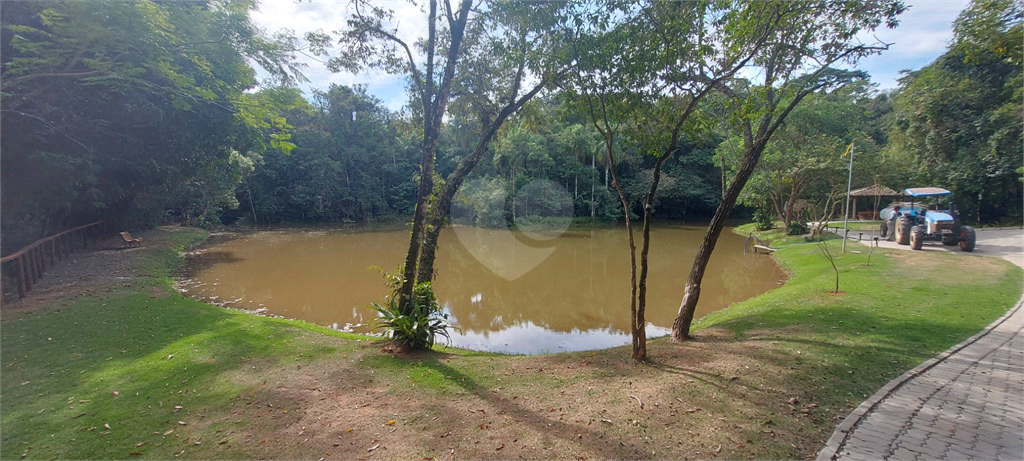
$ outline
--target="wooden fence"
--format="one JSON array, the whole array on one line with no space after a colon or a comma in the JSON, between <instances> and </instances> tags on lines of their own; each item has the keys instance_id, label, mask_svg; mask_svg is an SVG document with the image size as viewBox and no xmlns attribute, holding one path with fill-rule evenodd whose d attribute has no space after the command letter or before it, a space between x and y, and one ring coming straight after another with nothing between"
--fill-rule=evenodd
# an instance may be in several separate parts
<instances>
[{"instance_id":1,"label":"wooden fence","mask_svg":"<svg viewBox=\"0 0 1024 461\"><path fill-rule=\"evenodd\" d=\"M9 267L13 266L13 278L17 279L17 293L20 298L24 298L26 294L42 276L48 265L52 266L75 251L76 243L80 237L82 243L81 248L87 248L90 239L95 242L104 235L104 220L76 227L54 235L38 240L14 253L0 258L0 266L8 273ZM7 290L0 290L0 301L2 301L2 294Z\"/></svg>"}]
</instances>

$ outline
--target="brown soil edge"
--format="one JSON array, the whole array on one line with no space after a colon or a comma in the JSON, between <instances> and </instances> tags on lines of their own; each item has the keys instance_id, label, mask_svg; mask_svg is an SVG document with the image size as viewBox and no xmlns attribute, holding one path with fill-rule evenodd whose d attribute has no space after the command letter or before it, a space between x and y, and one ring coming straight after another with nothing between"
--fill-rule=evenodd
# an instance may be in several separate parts
<instances>
[{"instance_id":1,"label":"brown soil edge","mask_svg":"<svg viewBox=\"0 0 1024 461\"><path fill-rule=\"evenodd\" d=\"M252 376L241 370L224 378L250 384L254 391L226 418L250 421L234 450L252 458L363 459L712 459L814 458L835 427L860 401L851 401L834 407L818 406L805 391L809 384L792 380L794 351L786 347L778 332L766 332L738 340L725 331L709 329L696 332L694 340L679 347L661 339L649 342L650 363L633 364L626 348L540 356L497 356L438 352L404 353L375 342L357 347L358 354L316 361L300 368L269 367ZM103 240L98 249L78 254L52 268L27 298L4 308L4 318L15 312L59 306L74 298L136 287L137 279L148 276L134 255L155 247L171 247L165 237L176 228L169 226L141 233L146 245L125 250L118 239ZM416 389L417 377L358 363L396 359L419 371L425 366L444 373L451 386L423 391ZM339 343L352 341L310 333L304 336L311 343ZM225 457L212 450L192 457ZM288 408L288 415L277 415L276 409Z\"/></svg>"}]
</instances>

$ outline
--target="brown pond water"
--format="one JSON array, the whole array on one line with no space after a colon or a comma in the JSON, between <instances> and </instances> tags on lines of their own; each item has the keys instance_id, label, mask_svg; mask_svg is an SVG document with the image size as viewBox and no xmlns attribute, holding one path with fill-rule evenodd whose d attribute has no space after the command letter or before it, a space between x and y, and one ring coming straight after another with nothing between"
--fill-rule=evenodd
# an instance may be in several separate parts
<instances>
[{"instance_id":1,"label":"brown pond water","mask_svg":"<svg viewBox=\"0 0 1024 461\"><path fill-rule=\"evenodd\" d=\"M615 229L568 231L557 237L536 239L502 230L457 227L444 229L440 238L434 288L440 303L450 316L452 345L469 349L529 354L606 348L629 343L629 264L626 231ZM334 328L363 331L377 313L365 307L389 294L379 273L370 265L392 270L403 261L409 238L407 231L369 232L279 230L264 231L216 240L189 256L190 273L180 286L187 293L212 303L295 318ZM652 229L647 315L649 338L667 335L677 312L692 261L706 228L702 226L663 225ZM702 282L702 291L696 318L775 288L785 280L784 272L769 257L743 253L745 238L724 230Z\"/></svg>"}]
</instances>

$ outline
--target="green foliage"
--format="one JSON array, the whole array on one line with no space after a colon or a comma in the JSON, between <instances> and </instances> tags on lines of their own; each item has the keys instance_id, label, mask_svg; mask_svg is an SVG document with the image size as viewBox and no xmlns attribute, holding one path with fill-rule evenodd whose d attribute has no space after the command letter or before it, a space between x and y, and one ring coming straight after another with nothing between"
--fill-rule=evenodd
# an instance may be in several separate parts
<instances>
[{"instance_id":1,"label":"green foliage","mask_svg":"<svg viewBox=\"0 0 1024 461\"><path fill-rule=\"evenodd\" d=\"M400 291L404 280L401 269L392 274L381 270L387 286L395 291L385 299L384 304L374 303L369 307L378 312L379 316L373 320L374 329L384 329L387 337L410 349L428 349L434 346L437 336L442 336L450 341L447 321L448 315L443 312L429 282L420 282L414 286L412 299L405 306L403 310L399 308Z\"/></svg>"},{"instance_id":2,"label":"green foliage","mask_svg":"<svg viewBox=\"0 0 1024 461\"><path fill-rule=\"evenodd\" d=\"M295 146L289 154L273 151L266 153L259 168L239 191L240 200L244 205L236 214L260 223L295 222L366 222L397 219L408 214L415 202L414 164L419 153L414 141L402 139L400 121L376 98L367 94L364 86L349 87L333 85L325 92L315 91L312 105L300 99L301 103L288 106L284 114L291 126L289 143Z\"/></svg>"},{"instance_id":3,"label":"green foliage","mask_svg":"<svg viewBox=\"0 0 1024 461\"><path fill-rule=\"evenodd\" d=\"M248 20L255 3L249 0L232 0L219 2L19 2L6 5L0 23L3 110L2 142L3 234L5 249L20 242L20 232L30 239L83 222L106 219L111 227L135 228L153 225L167 218L165 211L188 222L216 222L218 208L231 208L240 170L235 151L249 158L268 147L288 150L288 127L269 99L244 93L257 83L249 61L264 67L278 81L293 81L298 77L285 35L268 38Z\"/></svg>"},{"instance_id":4,"label":"green foliage","mask_svg":"<svg viewBox=\"0 0 1024 461\"><path fill-rule=\"evenodd\" d=\"M774 216L770 209L764 206L757 208L754 213L755 228L759 231L764 231L769 230L775 227Z\"/></svg>"},{"instance_id":5,"label":"green foliage","mask_svg":"<svg viewBox=\"0 0 1024 461\"><path fill-rule=\"evenodd\" d=\"M454 223L479 227L496 228L508 228L508 215L506 211L509 183L503 178L497 178L483 179L466 182L453 199L451 218Z\"/></svg>"},{"instance_id":6,"label":"green foliage","mask_svg":"<svg viewBox=\"0 0 1024 461\"><path fill-rule=\"evenodd\" d=\"M895 121L889 133L889 154L908 164L916 174L907 179L908 185L931 184L948 188L956 194L961 216L969 223L989 223L1008 215L1020 216L1020 204L1024 191L1015 171L1020 165L1020 147L1024 141L1024 118L1021 114L1021 100L1024 94L1021 59L1021 33L1023 16L1021 3L1010 0L980 0L971 3L955 22L955 40L946 53L927 66L904 77L893 101Z\"/></svg>"},{"instance_id":7,"label":"green foliage","mask_svg":"<svg viewBox=\"0 0 1024 461\"><path fill-rule=\"evenodd\" d=\"M801 235L805 234L809 232L809 228L806 223L800 220L792 220L787 228L787 235ZM763 228L758 230L764 230Z\"/></svg>"}]
</instances>

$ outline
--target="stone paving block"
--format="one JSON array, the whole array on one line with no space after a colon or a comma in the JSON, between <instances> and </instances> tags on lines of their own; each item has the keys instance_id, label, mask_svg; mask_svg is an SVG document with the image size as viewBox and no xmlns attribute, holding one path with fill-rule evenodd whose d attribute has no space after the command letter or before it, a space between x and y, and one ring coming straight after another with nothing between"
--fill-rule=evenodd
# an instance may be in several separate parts
<instances>
[{"instance_id":1,"label":"stone paving block","mask_svg":"<svg viewBox=\"0 0 1024 461\"><path fill-rule=\"evenodd\" d=\"M1024 333L1024 299L1003 318L994 323L987 330L937 357L922 364L920 373L906 375L888 385L881 401L869 400L874 407L852 429L849 440L862 444L873 440L872 450L881 445L879 438L882 434L894 436L883 453L874 453L861 457L866 453L853 446L839 446L839 453L846 453L842 459L1001 459L1024 460Z\"/></svg>"},{"instance_id":2,"label":"stone paving block","mask_svg":"<svg viewBox=\"0 0 1024 461\"><path fill-rule=\"evenodd\" d=\"M996 424L994 422L992 418L984 418L978 425L978 429L982 435L990 435L999 434L1003 428Z\"/></svg>"},{"instance_id":3,"label":"stone paving block","mask_svg":"<svg viewBox=\"0 0 1024 461\"><path fill-rule=\"evenodd\" d=\"M864 453L844 452L843 454L837 457L837 461L839 460L848 461L877 461L883 458L876 454L868 453Z\"/></svg>"},{"instance_id":4,"label":"stone paving block","mask_svg":"<svg viewBox=\"0 0 1024 461\"><path fill-rule=\"evenodd\" d=\"M887 443L863 434L857 432L850 435L846 442L846 447L856 447L861 450L868 449L875 447L881 448L888 444Z\"/></svg>"},{"instance_id":5,"label":"stone paving block","mask_svg":"<svg viewBox=\"0 0 1024 461\"><path fill-rule=\"evenodd\" d=\"M970 432L964 431L959 431L948 437L955 441L954 445L970 447L977 441L978 437L977 435Z\"/></svg>"},{"instance_id":6,"label":"stone paving block","mask_svg":"<svg viewBox=\"0 0 1024 461\"><path fill-rule=\"evenodd\" d=\"M883 443L887 445L898 437L898 431L884 431L874 427L870 427L855 431L851 438L852 439L855 437L862 440L874 443Z\"/></svg>"},{"instance_id":7,"label":"stone paving block","mask_svg":"<svg viewBox=\"0 0 1024 461\"><path fill-rule=\"evenodd\" d=\"M988 459L992 459L996 458L1001 448L997 445L989 443L982 441L978 441L973 445L972 449L978 454L979 458Z\"/></svg>"},{"instance_id":8,"label":"stone paving block","mask_svg":"<svg viewBox=\"0 0 1024 461\"><path fill-rule=\"evenodd\" d=\"M1020 445L1012 446L1006 446L1001 449L998 456L1001 459L1018 461L1024 459L1024 444Z\"/></svg>"},{"instance_id":9,"label":"stone paving block","mask_svg":"<svg viewBox=\"0 0 1024 461\"><path fill-rule=\"evenodd\" d=\"M946 452L951 444L944 441L937 437L931 437L925 442L924 448L928 451L932 453L936 453L939 457Z\"/></svg>"},{"instance_id":10,"label":"stone paving block","mask_svg":"<svg viewBox=\"0 0 1024 461\"><path fill-rule=\"evenodd\" d=\"M886 459L901 461L914 461L918 459L918 453L912 451L905 448L899 448L895 450L891 456Z\"/></svg>"},{"instance_id":11,"label":"stone paving block","mask_svg":"<svg viewBox=\"0 0 1024 461\"><path fill-rule=\"evenodd\" d=\"M896 434L903 431L905 427L903 423L906 419L906 416L903 420L885 419L880 419L876 418L872 420L872 424L863 426L866 427L875 428L880 434Z\"/></svg>"},{"instance_id":12,"label":"stone paving block","mask_svg":"<svg viewBox=\"0 0 1024 461\"><path fill-rule=\"evenodd\" d=\"M935 421L928 422L914 421L912 427L912 428L921 430L930 434L949 434L954 427L947 424L944 427L939 420Z\"/></svg>"},{"instance_id":13,"label":"stone paving block","mask_svg":"<svg viewBox=\"0 0 1024 461\"><path fill-rule=\"evenodd\" d=\"M942 443L948 446L954 446L963 443L963 441L951 436L935 435L928 440L934 440Z\"/></svg>"},{"instance_id":14,"label":"stone paving block","mask_svg":"<svg viewBox=\"0 0 1024 461\"><path fill-rule=\"evenodd\" d=\"M947 453L946 458L953 460L959 460L978 459L977 453L972 450L968 447L958 446L951 446L949 451Z\"/></svg>"}]
</instances>

